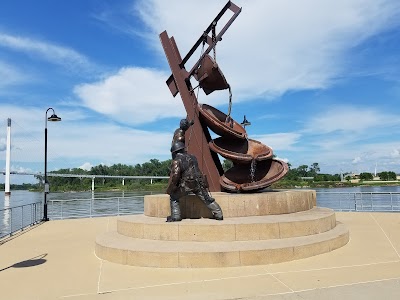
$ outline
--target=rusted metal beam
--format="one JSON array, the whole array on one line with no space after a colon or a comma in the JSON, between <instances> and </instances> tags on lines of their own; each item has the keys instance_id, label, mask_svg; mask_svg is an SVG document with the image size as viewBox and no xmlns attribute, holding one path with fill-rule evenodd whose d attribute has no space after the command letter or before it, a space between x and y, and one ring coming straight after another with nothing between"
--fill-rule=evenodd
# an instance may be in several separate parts
<instances>
[{"instance_id":1,"label":"rusted metal beam","mask_svg":"<svg viewBox=\"0 0 400 300\"><path fill-rule=\"evenodd\" d=\"M219 166L221 165L219 159L211 153L208 143L210 140L210 136L207 128L203 128L199 118L197 107L197 98L191 90L190 82L187 81L188 75L186 70L180 67L180 54L173 39L168 37L166 30L160 34L160 40L172 72L173 81L169 81L175 86L181 97L189 119L194 119L194 125L186 133L186 141L189 145L188 148L188 152L196 156L199 163L199 167L203 174L207 176L210 191L213 192L221 191L221 187L219 181L221 175Z\"/></svg>"},{"instance_id":2,"label":"rusted metal beam","mask_svg":"<svg viewBox=\"0 0 400 300\"><path fill-rule=\"evenodd\" d=\"M202 43L204 41L209 45L202 54L200 58L191 69L188 73L187 79L188 78L193 75L194 71L198 68L201 63L202 59L209 53L222 38L223 35L240 13L242 9L229 0L227 3L217 16L211 23L182 60L179 54L178 58L180 62L179 63L180 68L183 69L186 63ZM234 13L222 29L218 34L214 42L211 39L208 34L228 9ZM175 97L177 93L174 86L175 85L173 75L170 75L166 82L173 96ZM177 50L175 40L171 40L174 45Z\"/></svg>"}]
</instances>

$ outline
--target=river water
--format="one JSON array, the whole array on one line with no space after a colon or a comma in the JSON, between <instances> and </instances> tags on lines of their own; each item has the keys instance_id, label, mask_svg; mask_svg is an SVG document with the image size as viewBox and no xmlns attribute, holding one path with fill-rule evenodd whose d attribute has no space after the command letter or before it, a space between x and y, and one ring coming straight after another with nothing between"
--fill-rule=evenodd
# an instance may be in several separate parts
<instances>
[{"instance_id":1,"label":"river water","mask_svg":"<svg viewBox=\"0 0 400 300\"><path fill-rule=\"evenodd\" d=\"M122 191L112 192L93 192L95 193L90 192L78 192L52 193L48 194L47 199L50 203L55 202L59 200L70 201L82 199L103 200L107 198L132 198L141 199L141 201L136 201L135 212L143 212L143 199L144 195L164 193L163 191L132 191L126 192ZM358 186L360 187L328 188L316 188L317 193L393 193L400 193L400 186ZM43 193L39 192L21 191L13 191L9 199L5 198L5 200L0 202L0 210L4 208L18 206L43 201ZM317 196L317 202L319 200Z\"/></svg>"}]
</instances>

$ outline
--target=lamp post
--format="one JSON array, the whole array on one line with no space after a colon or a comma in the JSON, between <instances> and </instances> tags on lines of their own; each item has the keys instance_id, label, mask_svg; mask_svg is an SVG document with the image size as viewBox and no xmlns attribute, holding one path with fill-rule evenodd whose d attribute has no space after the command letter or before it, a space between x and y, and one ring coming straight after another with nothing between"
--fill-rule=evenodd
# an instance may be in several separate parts
<instances>
[{"instance_id":1,"label":"lamp post","mask_svg":"<svg viewBox=\"0 0 400 300\"><path fill-rule=\"evenodd\" d=\"M244 114L244 119L242 123L240 124L245 128L247 126L252 125L250 124L252 123L247 120L245 115Z\"/></svg>"},{"instance_id":2,"label":"lamp post","mask_svg":"<svg viewBox=\"0 0 400 300\"><path fill-rule=\"evenodd\" d=\"M44 172L44 177L45 175L44 182L45 182L44 187L44 210L43 221L47 221L49 220L48 216L47 201L47 195L49 192L49 186L47 178L47 121L61 121L61 118L56 115L54 109L49 107L46 111L45 122L45 151ZM48 110L52 110L52 115L49 117L47 117Z\"/></svg>"}]
</instances>

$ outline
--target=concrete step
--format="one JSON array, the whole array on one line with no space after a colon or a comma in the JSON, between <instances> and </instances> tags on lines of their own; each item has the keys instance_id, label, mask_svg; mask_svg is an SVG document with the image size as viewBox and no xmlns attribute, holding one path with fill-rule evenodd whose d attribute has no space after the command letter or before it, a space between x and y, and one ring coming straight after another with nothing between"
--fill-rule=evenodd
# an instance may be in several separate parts
<instances>
[{"instance_id":1,"label":"concrete step","mask_svg":"<svg viewBox=\"0 0 400 300\"><path fill-rule=\"evenodd\" d=\"M212 219L184 219L180 222L167 223L165 218L148 217L144 215L135 215L119 217L117 221L117 230L119 234L134 238L154 240L185 241L199 241L203 242L218 241L235 241L258 240L277 239L317 234L330 230L335 227L336 223L335 214L333 210L326 208L315 207L310 210L289 214L243 217L233 217L220 221Z\"/></svg>"},{"instance_id":2,"label":"concrete step","mask_svg":"<svg viewBox=\"0 0 400 300\"><path fill-rule=\"evenodd\" d=\"M333 229L325 232L312 235L279 239L244 241L221 241L207 242L185 241L168 241L133 238L122 235L117 232L109 232L99 235L96 239L95 251L97 256L102 259L121 264L150 267L191 268L218 267L230 267L252 265L259 265L283 262L304 258L331 251L345 245L349 239L349 232L345 225L338 223Z\"/></svg>"}]
</instances>

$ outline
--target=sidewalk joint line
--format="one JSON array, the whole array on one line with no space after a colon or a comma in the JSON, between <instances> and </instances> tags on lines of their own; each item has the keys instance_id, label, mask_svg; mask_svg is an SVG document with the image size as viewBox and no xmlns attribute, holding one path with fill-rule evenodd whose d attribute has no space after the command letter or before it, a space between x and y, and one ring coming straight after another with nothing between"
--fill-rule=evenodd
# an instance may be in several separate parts
<instances>
[{"instance_id":1,"label":"sidewalk joint line","mask_svg":"<svg viewBox=\"0 0 400 300\"><path fill-rule=\"evenodd\" d=\"M329 270L346 268L359 267L376 265L393 263L397 263L400 262L400 260L395 260L391 261L387 261L372 263L364 264L348 265L333 267L318 268L312 269L295 270L287 271L280 271L270 272L267 274L275 274L290 273L294 273L309 272L318 271Z\"/></svg>"},{"instance_id":2,"label":"sidewalk joint line","mask_svg":"<svg viewBox=\"0 0 400 300\"><path fill-rule=\"evenodd\" d=\"M370 216L375 222L379 227L389 242L395 252L400 259L400 254L398 252L384 230L375 218L370 212L369 214Z\"/></svg>"},{"instance_id":3,"label":"sidewalk joint line","mask_svg":"<svg viewBox=\"0 0 400 300\"><path fill-rule=\"evenodd\" d=\"M302 292L315 290L320 289L325 289L341 287L357 285L361 284L365 284L372 283L388 281L393 280L399 280L400 278L400 277L391 277L393 278L378 279L374 280L370 280L357 282L344 284L335 285L323 287L314 288L310 289L299 290L295 292Z\"/></svg>"},{"instance_id":4,"label":"sidewalk joint line","mask_svg":"<svg viewBox=\"0 0 400 300\"><path fill-rule=\"evenodd\" d=\"M100 292L100 284L102 272L103 260L102 259L100 263L99 274L98 279L97 290L98 295Z\"/></svg>"},{"instance_id":5,"label":"sidewalk joint line","mask_svg":"<svg viewBox=\"0 0 400 300\"><path fill-rule=\"evenodd\" d=\"M270 275L284 286L290 290L291 292L295 293L295 291L282 281L274 275L272 274L270 274Z\"/></svg>"},{"instance_id":6,"label":"sidewalk joint line","mask_svg":"<svg viewBox=\"0 0 400 300\"><path fill-rule=\"evenodd\" d=\"M364 281L346 284L344 284L328 286L313 288L308 289L296 290L292 292L286 292L267 294L261 294L257 296L272 296L290 294L294 294L311 291L318 290L336 288L350 286L355 285L372 283L388 281L395 280L400 280L400 277L394 277L392 278L380 279L374 280Z\"/></svg>"}]
</instances>

